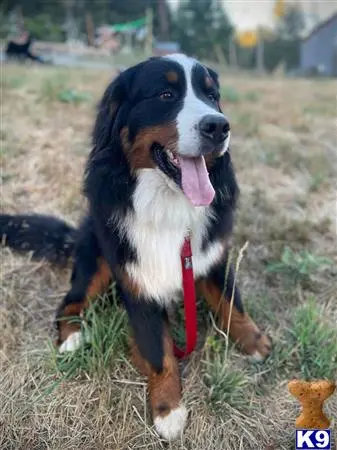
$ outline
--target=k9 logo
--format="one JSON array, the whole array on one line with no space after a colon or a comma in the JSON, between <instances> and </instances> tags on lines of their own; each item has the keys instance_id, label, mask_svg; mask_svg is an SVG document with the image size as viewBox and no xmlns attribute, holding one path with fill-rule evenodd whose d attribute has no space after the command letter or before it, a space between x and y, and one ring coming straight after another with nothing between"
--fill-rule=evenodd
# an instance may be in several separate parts
<instances>
[{"instance_id":1,"label":"k9 logo","mask_svg":"<svg viewBox=\"0 0 337 450\"><path fill-rule=\"evenodd\" d=\"M327 430L296 430L296 450L308 449L315 450L331 450L331 432L328 428Z\"/></svg>"}]
</instances>

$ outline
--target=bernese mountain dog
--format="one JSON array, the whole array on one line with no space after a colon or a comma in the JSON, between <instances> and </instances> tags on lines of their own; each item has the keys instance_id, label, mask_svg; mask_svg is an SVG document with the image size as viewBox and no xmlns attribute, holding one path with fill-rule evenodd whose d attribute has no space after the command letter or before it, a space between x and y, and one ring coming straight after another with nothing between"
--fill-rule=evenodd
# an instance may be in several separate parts
<instances>
[{"instance_id":1,"label":"bernese mountain dog","mask_svg":"<svg viewBox=\"0 0 337 450\"><path fill-rule=\"evenodd\" d=\"M230 309L230 301L234 296L229 334L245 353L257 359L263 359L271 352L271 343L244 310L239 291L234 282L233 268L228 266L229 239L233 228L233 215L238 195L238 189L229 151L230 127L228 120L221 110L218 78L216 73L194 59L181 54L154 57L124 71L107 87L100 104L93 133L93 147L86 166L84 191L89 203L88 213L77 231L58 219L46 216L19 216L1 215L0 230L7 245L18 250L31 250L35 257L58 261L73 257L73 269L70 289L57 312L58 342L60 352L74 351L82 340L79 324L66 319L81 315L91 300L105 291L114 279L121 299L127 311L132 332L131 351L135 366L147 377L149 397L154 424L159 434L168 440L178 437L184 429L188 412L183 404L179 369L169 331L167 308L178 298L182 290L181 249L187 235L191 236L194 274L197 291L217 314L222 328L226 331Z\"/></svg>"}]
</instances>

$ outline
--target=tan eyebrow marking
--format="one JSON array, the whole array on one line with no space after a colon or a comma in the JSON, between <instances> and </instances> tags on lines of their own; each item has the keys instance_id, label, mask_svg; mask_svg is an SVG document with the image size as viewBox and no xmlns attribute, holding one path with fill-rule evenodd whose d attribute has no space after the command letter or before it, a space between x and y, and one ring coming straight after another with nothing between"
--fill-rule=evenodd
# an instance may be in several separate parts
<instances>
[{"instance_id":1,"label":"tan eyebrow marking","mask_svg":"<svg viewBox=\"0 0 337 450\"><path fill-rule=\"evenodd\" d=\"M168 81L174 83L178 81L178 73L174 71L170 71L166 73L166 77Z\"/></svg>"},{"instance_id":2,"label":"tan eyebrow marking","mask_svg":"<svg viewBox=\"0 0 337 450\"><path fill-rule=\"evenodd\" d=\"M205 79L206 86L209 88L213 86L214 84L212 78L208 76L206 76Z\"/></svg>"}]
</instances>

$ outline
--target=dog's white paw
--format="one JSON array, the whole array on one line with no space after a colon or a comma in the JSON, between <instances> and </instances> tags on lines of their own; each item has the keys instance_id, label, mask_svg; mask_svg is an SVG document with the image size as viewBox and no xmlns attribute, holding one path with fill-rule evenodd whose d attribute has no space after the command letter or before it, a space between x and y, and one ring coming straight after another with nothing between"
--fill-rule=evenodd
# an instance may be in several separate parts
<instances>
[{"instance_id":1,"label":"dog's white paw","mask_svg":"<svg viewBox=\"0 0 337 450\"><path fill-rule=\"evenodd\" d=\"M261 353L257 350L252 354L251 353L250 358L252 362L261 363L266 359L266 356Z\"/></svg>"},{"instance_id":2,"label":"dog's white paw","mask_svg":"<svg viewBox=\"0 0 337 450\"><path fill-rule=\"evenodd\" d=\"M154 420L154 424L157 431L163 438L169 441L178 438L182 433L185 427L188 413L186 408L183 404L177 408L173 409L169 414L163 417L157 416Z\"/></svg>"},{"instance_id":3,"label":"dog's white paw","mask_svg":"<svg viewBox=\"0 0 337 450\"><path fill-rule=\"evenodd\" d=\"M61 353L68 352L72 352L76 350L81 346L82 342L82 335L80 331L76 331L68 336L68 338L63 342L59 348L59 352Z\"/></svg>"}]
</instances>

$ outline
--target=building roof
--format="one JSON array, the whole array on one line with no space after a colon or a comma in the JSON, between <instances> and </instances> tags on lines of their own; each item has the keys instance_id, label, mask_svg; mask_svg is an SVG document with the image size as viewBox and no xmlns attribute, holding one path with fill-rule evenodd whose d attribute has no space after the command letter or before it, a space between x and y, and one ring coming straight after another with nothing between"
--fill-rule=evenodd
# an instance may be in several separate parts
<instances>
[{"instance_id":1,"label":"building roof","mask_svg":"<svg viewBox=\"0 0 337 450\"><path fill-rule=\"evenodd\" d=\"M334 13L334 14L329 17L324 21L315 26L307 36L303 38L303 41L305 41L312 37L313 35L317 34L320 30L324 28L332 22L336 20L337 23L337 12Z\"/></svg>"}]
</instances>

